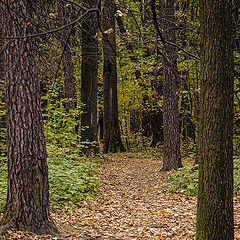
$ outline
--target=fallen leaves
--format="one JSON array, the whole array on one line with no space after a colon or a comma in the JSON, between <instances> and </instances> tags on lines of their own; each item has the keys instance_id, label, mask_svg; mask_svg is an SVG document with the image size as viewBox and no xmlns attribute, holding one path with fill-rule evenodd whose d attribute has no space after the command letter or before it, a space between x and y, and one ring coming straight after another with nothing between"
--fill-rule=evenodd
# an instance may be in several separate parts
<instances>
[{"instance_id":1,"label":"fallen leaves","mask_svg":"<svg viewBox=\"0 0 240 240\"><path fill-rule=\"evenodd\" d=\"M103 179L105 183L101 188L102 196L90 201L85 202L82 207L70 213L64 212L55 212L52 215L62 234L61 239L96 239L103 240L107 239L136 240L144 239L153 240L163 240L167 239L176 240L193 240L195 236L196 206L196 198L192 197L188 197L182 194L171 194L166 187L165 180L169 173L159 173L161 159L147 159L125 158L120 155L112 155L109 161L105 163L102 172ZM240 219L240 203L235 199L235 238L240 240L240 231L239 227ZM14 238L14 232L11 232L8 239L43 239L43 238L27 233L17 232L18 238ZM54 239L47 236L45 239Z\"/></svg>"},{"instance_id":2,"label":"fallen leaves","mask_svg":"<svg viewBox=\"0 0 240 240\"><path fill-rule=\"evenodd\" d=\"M240 233L239 233L234 236L238 239L240 239Z\"/></svg>"},{"instance_id":3,"label":"fallen leaves","mask_svg":"<svg viewBox=\"0 0 240 240\"><path fill-rule=\"evenodd\" d=\"M105 29L104 34L110 35L108 34L114 33L114 30L111 28L106 30Z\"/></svg>"}]
</instances>

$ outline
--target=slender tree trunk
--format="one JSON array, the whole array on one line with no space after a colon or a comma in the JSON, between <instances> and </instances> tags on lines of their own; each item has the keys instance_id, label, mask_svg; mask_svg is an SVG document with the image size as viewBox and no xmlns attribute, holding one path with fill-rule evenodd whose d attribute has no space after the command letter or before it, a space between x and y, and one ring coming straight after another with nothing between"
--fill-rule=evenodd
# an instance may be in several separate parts
<instances>
[{"instance_id":1,"label":"slender tree trunk","mask_svg":"<svg viewBox=\"0 0 240 240\"><path fill-rule=\"evenodd\" d=\"M177 50L175 47L165 44L164 49L163 70L163 118L164 140L164 145L163 164L162 171L167 171L172 169L176 169L182 166L180 152L179 120L178 101L179 100L178 93L178 84L177 61ZM161 8L161 12L162 18L161 25L163 32L163 36L166 41L176 42L175 25L175 19L174 14L175 10L174 6L175 0L171 0L167 1L162 1Z\"/></svg>"},{"instance_id":2,"label":"slender tree trunk","mask_svg":"<svg viewBox=\"0 0 240 240\"><path fill-rule=\"evenodd\" d=\"M4 216L1 222L2 225L15 228L21 230L25 230L40 234L54 234L58 232L57 228L51 218L49 208L49 195L48 174L46 150L41 109L40 104L40 90L36 54L36 46L34 38L26 38L22 39L13 39L7 46L5 53L5 86L6 90L7 122L8 182L7 201ZM3 31L4 37L12 37L33 34L34 21L31 14L30 1L24 0L4 0L4 12Z\"/></svg>"},{"instance_id":3,"label":"slender tree trunk","mask_svg":"<svg viewBox=\"0 0 240 240\"><path fill-rule=\"evenodd\" d=\"M88 140L89 142L97 141L97 87L98 65L98 45L97 40L95 36L97 32L97 14L92 12L89 16L82 21L82 70L81 74L82 78L81 87L81 101L83 105L83 112L81 116L81 140L84 141ZM97 1L95 0L91 1L91 6L89 6L88 1L84 0L83 2L85 3L87 7L96 7Z\"/></svg>"},{"instance_id":4,"label":"slender tree trunk","mask_svg":"<svg viewBox=\"0 0 240 240\"><path fill-rule=\"evenodd\" d=\"M64 98L68 99L70 100L65 103L65 108L68 113L71 109L76 109L76 85L74 75L74 70L72 60L72 56L71 49L69 43L70 36L69 35L70 33L68 28L64 28L61 32L61 36L62 56L62 60L64 76ZM59 16L60 26L65 26L68 22L67 6L66 8L67 2L64 0L59 0L58 2L59 12Z\"/></svg>"},{"instance_id":5,"label":"slender tree trunk","mask_svg":"<svg viewBox=\"0 0 240 240\"><path fill-rule=\"evenodd\" d=\"M199 137L198 141L199 157L199 173L198 194L197 217L197 225L196 240L234 240L233 209L233 99L234 91L233 84L234 80L233 73L233 39L231 5L231 1L225 0L211 1L213 0L200 0L200 26L201 46L201 75L200 108Z\"/></svg>"},{"instance_id":6,"label":"slender tree trunk","mask_svg":"<svg viewBox=\"0 0 240 240\"><path fill-rule=\"evenodd\" d=\"M114 0L103 0L103 31L105 31L103 43L103 52L104 58L103 77L104 111L103 119L104 123L103 136L104 152L116 152L125 151L121 138L118 116L118 111L117 88L117 76L116 53L116 39L114 31L115 31L115 20L116 6Z\"/></svg>"}]
</instances>

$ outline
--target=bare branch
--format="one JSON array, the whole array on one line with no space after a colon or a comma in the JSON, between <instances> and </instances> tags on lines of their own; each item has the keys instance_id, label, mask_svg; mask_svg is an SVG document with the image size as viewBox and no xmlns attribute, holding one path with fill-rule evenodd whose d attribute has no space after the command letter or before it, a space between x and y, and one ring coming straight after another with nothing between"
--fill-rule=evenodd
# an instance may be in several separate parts
<instances>
[{"instance_id":1,"label":"bare branch","mask_svg":"<svg viewBox=\"0 0 240 240\"><path fill-rule=\"evenodd\" d=\"M183 49L182 47L175 43L169 42L171 41L166 41L162 35L160 29L158 25L156 14L155 5L155 0L151 0L151 8L153 16L153 20L156 31L160 39L163 43L164 45L167 44L175 47L179 50L180 50L187 55L199 61L200 59L199 57Z\"/></svg>"},{"instance_id":2,"label":"bare branch","mask_svg":"<svg viewBox=\"0 0 240 240\"><path fill-rule=\"evenodd\" d=\"M73 25L78 22L84 17L90 13L93 12L97 12L98 14L99 10L98 8L94 8L87 10L87 11L76 19L72 21L72 22L58 28L48 31L34 34L23 36L8 37L4 38L0 38L1 39L21 39L37 37L42 36L53 33L57 32L63 29Z\"/></svg>"}]
</instances>

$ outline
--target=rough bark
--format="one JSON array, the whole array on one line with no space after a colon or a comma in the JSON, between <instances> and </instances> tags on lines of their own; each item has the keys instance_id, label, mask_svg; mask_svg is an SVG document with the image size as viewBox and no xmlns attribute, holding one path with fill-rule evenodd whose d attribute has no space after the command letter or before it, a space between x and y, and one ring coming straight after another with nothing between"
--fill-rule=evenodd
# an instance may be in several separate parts
<instances>
[{"instance_id":1,"label":"rough bark","mask_svg":"<svg viewBox=\"0 0 240 240\"><path fill-rule=\"evenodd\" d=\"M3 63L4 65L3 56L3 50L4 44L2 38L1 40L2 36L2 32L3 18L3 5L0 1L0 82L2 83L4 79L4 70Z\"/></svg>"},{"instance_id":2,"label":"rough bark","mask_svg":"<svg viewBox=\"0 0 240 240\"><path fill-rule=\"evenodd\" d=\"M167 171L172 169L176 169L182 166L180 152L179 118L178 103L179 98L177 92L178 94L177 57L177 50L175 47L165 44L164 48L163 69L163 119L164 143L163 164L162 171ZM175 29L175 19L174 14L175 10L174 6L175 0L170 0L168 1L162 1L161 6L161 12L162 18L161 23L161 27L163 31L163 36L165 41L169 41L174 43L176 40Z\"/></svg>"},{"instance_id":3,"label":"rough bark","mask_svg":"<svg viewBox=\"0 0 240 240\"><path fill-rule=\"evenodd\" d=\"M7 200L3 220L2 218L1 225L29 231L39 234L56 234L58 231L50 215L49 206L49 195L48 174L46 149L40 103L40 90L36 54L36 46L34 38L26 38L24 39L13 39L7 46L5 52L5 62L4 60L6 98L7 134L8 176L8 183ZM29 3L31 1L23 0L4 0L4 12L3 31L4 37L10 37L26 35L33 33L34 24Z\"/></svg>"},{"instance_id":4,"label":"rough bark","mask_svg":"<svg viewBox=\"0 0 240 240\"><path fill-rule=\"evenodd\" d=\"M234 91L233 84L233 39L231 5L231 1L225 0L214 1L210 0L200 0L200 16L201 56L200 114L198 148L199 150L199 173L197 215L197 225L196 240L234 240L233 210L233 95Z\"/></svg>"},{"instance_id":5,"label":"rough bark","mask_svg":"<svg viewBox=\"0 0 240 240\"><path fill-rule=\"evenodd\" d=\"M103 71L103 86L104 112L103 117L104 121L103 138L103 144L104 152L118 152L125 151L125 149L122 142L118 117L118 111L117 88L117 83L116 48L116 38L114 32L109 31L109 34L104 34L103 47L104 62ZM115 22L116 6L114 0L103 0L103 32L111 29L115 32Z\"/></svg>"},{"instance_id":6,"label":"rough bark","mask_svg":"<svg viewBox=\"0 0 240 240\"><path fill-rule=\"evenodd\" d=\"M4 48L3 40L1 40L2 36L2 21L3 13L2 8L2 4L0 1L0 91L1 89L0 99L1 103L3 103L5 102L4 89L4 70L3 63L4 65L3 56L3 46ZM6 120L6 116L4 115L0 117L0 143L4 143L5 146L6 136L5 138ZM3 150L1 146L0 150L0 154L3 154L4 151L5 153L4 148ZM4 107L2 105L1 107L1 111L2 111Z\"/></svg>"},{"instance_id":7,"label":"rough bark","mask_svg":"<svg viewBox=\"0 0 240 240\"><path fill-rule=\"evenodd\" d=\"M2 28L3 12L2 8L3 8L1 1L0 3L0 83L2 84L4 80L4 71L3 62L4 64L3 57L3 46L4 48L3 40L1 38L3 37L2 34ZM2 96L1 97L2 99Z\"/></svg>"},{"instance_id":8,"label":"rough bark","mask_svg":"<svg viewBox=\"0 0 240 240\"><path fill-rule=\"evenodd\" d=\"M81 101L83 105L83 112L81 116L81 140L84 141L91 141L89 142L97 141L97 87L98 65L98 45L97 40L95 36L97 32L97 14L92 12L89 16L82 21L82 56L81 87ZM91 1L91 6L89 6L88 1L85 0L84 2L87 7L96 7L97 1Z\"/></svg>"},{"instance_id":9,"label":"rough bark","mask_svg":"<svg viewBox=\"0 0 240 240\"><path fill-rule=\"evenodd\" d=\"M64 28L61 32L61 38L60 38L62 49L62 60L64 76L64 98L69 100L65 102L65 108L68 113L71 109L76 109L76 85L74 75L74 70L72 60L72 56L71 49L69 45L70 34L70 30L68 28ZM60 26L65 26L68 22L68 17L66 4L68 3L64 0L59 0L58 2L58 6Z\"/></svg>"},{"instance_id":10,"label":"rough bark","mask_svg":"<svg viewBox=\"0 0 240 240\"><path fill-rule=\"evenodd\" d=\"M2 21L3 16L2 12L3 13L2 9L3 7L1 1L0 4L0 81L2 82L4 78L3 75L4 75L3 72L3 55L2 50L4 45L3 44L3 40L1 40L2 36Z\"/></svg>"}]
</instances>

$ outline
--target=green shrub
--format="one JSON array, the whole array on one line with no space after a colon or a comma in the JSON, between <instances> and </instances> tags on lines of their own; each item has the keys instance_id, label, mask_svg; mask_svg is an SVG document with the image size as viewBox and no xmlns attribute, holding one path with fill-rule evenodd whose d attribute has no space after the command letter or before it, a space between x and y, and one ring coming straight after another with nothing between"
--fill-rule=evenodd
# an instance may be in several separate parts
<instances>
[{"instance_id":1,"label":"green shrub","mask_svg":"<svg viewBox=\"0 0 240 240\"><path fill-rule=\"evenodd\" d=\"M0 178L0 212L3 212L4 211L5 201L6 203L7 191L7 165L1 158L0 160L0 173L1 171Z\"/></svg>"},{"instance_id":2,"label":"green shrub","mask_svg":"<svg viewBox=\"0 0 240 240\"><path fill-rule=\"evenodd\" d=\"M65 202L69 202L76 203L83 200L94 197L98 192L99 182L98 169L97 164L90 161L68 160L59 161L50 159L48 162L49 168L49 175L50 195L50 199L52 207L57 208L63 206Z\"/></svg>"},{"instance_id":3,"label":"green shrub","mask_svg":"<svg viewBox=\"0 0 240 240\"><path fill-rule=\"evenodd\" d=\"M169 190L173 193L183 193L187 195L192 196L197 195L198 181L198 174L197 165L193 166L190 166L182 168L178 171L172 174L166 179ZM238 157L234 157L234 193L235 195L239 195L240 191L240 160Z\"/></svg>"},{"instance_id":4,"label":"green shrub","mask_svg":"<svg viewBox=\"0 0 240 240\"><path fill-rule=\"evenodd\" d=\"M65 111L64 104L70 100L64 99L57 103L53 101L48 101L48 104L44 110L44 131L45 133L48 157L49 180L50 190L49 194L50 196L50 203L52 208L57 208L65 206L65 203L70 204L74 204L78 202L94 196L97 194L99 183L99 174L98 176L99 162L104 159L99 155L88 158L82 155L82 149L88 145L88 142L82 143L80 142L78 134L74 134L74 128L79 122L75 119L81 112L79 108L68 113ZM0 155L0 212L4 212L4 206L6 201L7 183L7 172L6 157ZM50 98L48 96L44 96L42 100ZM4 145L3 149L6 149L6 145Z\"/></svg>"},{"instance_id":5,"label":"green shrub","mask_svg":"<svg viewBox=\"0 0 240 240\"><path fill-rule=\"evenodd\" d=\"M236 157L234 159L234 193L239 196L240 192L240 158Z\"/></svg>"},{"instance_id":6,"label":"green shrub","mask_svg":"<svg viewBox=\"0 0 240 240\"><path fill-rule=\"evenodd\" d=\"M70 113L66 112L64 105L72 99L62 99L57 102L48 100L48 104L43 111L44 125L44 130L46 141L49 146L61 148L68 148L68 150L74 150L79 152L79 148L72 149L73 146L80 145L79 138L78 134L75 134L74 131L75 127L80 124L78 115L82 113L80 106L75 109L70 111ZM42 100L49 98L48 94L47 96L43 97L42 96Z\"/></svg>"},{"instance_id":7,"label":"green shrub","mask_svg":"<svg viewBox=\"0 0 240 240\"><path fill-rule=\"evenodd\" d=\"M55 157L51 156L48 160L50 193L49 191L51 208L55 209L64 207L66 202L71 202L75 204L86 199L94 197L98 193L99 181L98 168L98 163L84 159L71 160L67 159L60 160ZM5 163L0 166L1 175L0 173L0 212L4 212L4 206L6 201L7 185L7 167Z\"/></svg>"},{"instance_id":8,"label":"green shrub","mask_svg":"<svg viewBox=\"0 0 240 240\"><path fill-rule=\"evenodd\" d=\"M197 166L189 166L187 167L181 168L180 170L172 174L168 177L166 181L167 181L169 190L173 193L182 193L186 194L190 196L193 196L197 194L197 190L198 174Z\"/></svg>"}]
</instances>

